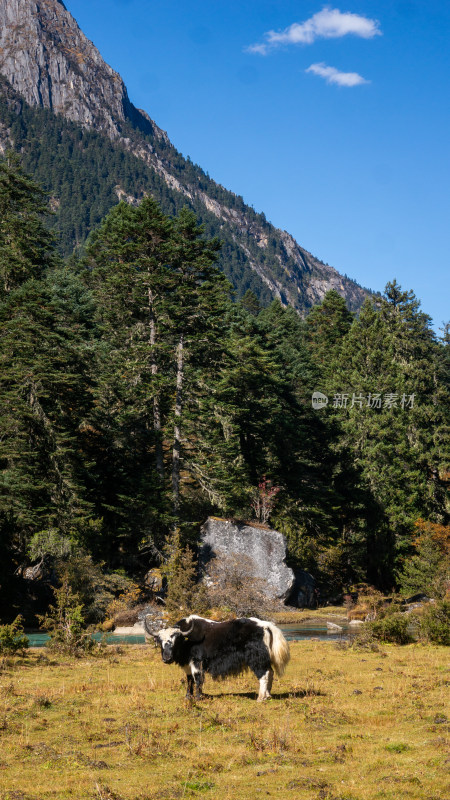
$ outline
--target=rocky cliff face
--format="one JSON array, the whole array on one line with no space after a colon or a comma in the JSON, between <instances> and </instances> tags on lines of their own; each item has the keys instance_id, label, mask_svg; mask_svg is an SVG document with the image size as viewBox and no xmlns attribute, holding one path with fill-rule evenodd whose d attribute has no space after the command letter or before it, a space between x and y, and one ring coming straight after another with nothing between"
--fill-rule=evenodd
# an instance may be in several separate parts
<instances>
[{"instance_id":1,"label":"rocky cliff face","mask_svg":"<svg viewBox=\"0 0 450 800\"><path fill-rule=\"evenodd\" d=\"M89 41L60 0L0 0L0 74L5 76L10 85L29 105L47 108L84 127L98 130L120 147L125 148L158 173L170 190L181 193L196 211L216 218L219 237L224 228L240 253L240 260L257 275L273 296L303 312L322 299L327 290L334 288L346 298L351 308L360 306L366 293L363 289L314 257L300 246L287 232L276 229L242 203L235 204L236 196L211 181L199 168L184 170L182 157L171 144L167 136L145 113L133 107L121 77L105 63L95 46ZM0 150L7 146L9 132L0 130ZM276 251L269 252L269 240L276 241Z\"/></svg>"},{"instance_id":2,"label":"rocky cliff face","mask_svg":"<svg viewBox=\"0 0 450 800\"><path fill-rule=\"evenodd\" d=\"M14 88L29 104L47 108L85 126L94 127L103 131L112 138L119 136L123 122L139 113L130 103L125 86L119 74L106 64L95 46L89 41L60 0L0 0L0 73L6 77Z\"/></svg>"}]
</instances>

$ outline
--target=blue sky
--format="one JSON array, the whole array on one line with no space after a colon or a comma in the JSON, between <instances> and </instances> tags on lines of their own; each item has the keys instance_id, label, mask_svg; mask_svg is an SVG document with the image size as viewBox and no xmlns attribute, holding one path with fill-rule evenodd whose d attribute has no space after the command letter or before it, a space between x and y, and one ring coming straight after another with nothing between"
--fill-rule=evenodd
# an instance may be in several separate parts
<instances>
[{"instance_id":1,"label":"blue sky","mask_svg":"<svg viewBox=\"0 0 450 800\"><path fill-rule=\"evenodd\" d=\"M214 179L235 192L278 227L288 230L306 249L364 285L380 291L393 278L416 293L437 329L450 318L449 290L450 184L450 3L446 0L395 0L332 2L255 0L121 0L66 0L66 6L109 64L122 75L133 103L147 111L182 153L201 165Z\"/></svg>"}]
</instances>

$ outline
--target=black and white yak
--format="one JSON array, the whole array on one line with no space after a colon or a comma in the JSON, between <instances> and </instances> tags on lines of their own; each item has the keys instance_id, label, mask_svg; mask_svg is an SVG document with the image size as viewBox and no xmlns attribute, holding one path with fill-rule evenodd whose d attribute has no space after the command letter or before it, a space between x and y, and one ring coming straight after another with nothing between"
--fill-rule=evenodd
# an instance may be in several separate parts
<instances>
[{"instance_id":1,"label":"black and white yak","mask_svg":"<svg viewBox=\"0 0 450 800\"><path fill-rule=\"evenodd\" d=\"M289 646L281 630L272 623L255 618L240 618L225 622L217 622L194 615L182 619L173 627L169 627L153 633L144 619L145 628L160 646L163 661L168 664L175 663L185 670L187 678L187 698L194 697L194 683L197 698L201 698L205 672L215 678L223 678L240 673L247 668L251 669L259 680L260 684L258 702L270 698L274 672L279 676L283 674L290 657Z\"/></svg>"}]
</instances>

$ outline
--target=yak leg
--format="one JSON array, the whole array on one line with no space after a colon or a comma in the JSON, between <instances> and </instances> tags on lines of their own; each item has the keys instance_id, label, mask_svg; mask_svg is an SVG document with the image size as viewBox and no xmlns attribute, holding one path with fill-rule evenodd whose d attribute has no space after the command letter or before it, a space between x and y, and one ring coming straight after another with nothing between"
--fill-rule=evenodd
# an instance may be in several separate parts
<instances>
[{"instance_id":1,"label":"yak leg","mask_svg":"<svg viewBox=\"0 0 450 800\"><path fill-rule=\"evenodd\" d=\"M192 674L190 665L185 665L183 668L186 674L187 687L186 694L186 699L192 699L194 692L193 693L194 685L194 679Z\"/></svg>"},{"instance_id":2,"label":"yak leg","mask_svg":"<svg viewBox=\"0 0 450 800\"><path fill-rule=\"evenodd\" d=\"M202 690L204 679L204 675L201 662L195 661L191 661L190 664L191 672L193 677L193 681L195 681L196 695L196 699L202 699Z\"/></svg>"},{"instance_id":3,"label":"yak leg","mask_svg":"<svg viewBox=\"0 0 450 800\"><path fill-rule=\"evenodd\" d=\"M270 693L272 686L274 673L270 667L262 676L259 680L260 683L259 694L257 699L259 703L266 699L270 699L271 695Z\"/></svg>"},{"instance_id":4,"label":"yak leg","mask_svg":"<svg viewBox=\"0 0 450 800\"><path fill-rule=\"evenodd\" d=\"M186 676L187 682L187 687L186 698L188 699L193 699L194 680L193 676L191 674L187 674Z\"/></svg>"}]
</instances>

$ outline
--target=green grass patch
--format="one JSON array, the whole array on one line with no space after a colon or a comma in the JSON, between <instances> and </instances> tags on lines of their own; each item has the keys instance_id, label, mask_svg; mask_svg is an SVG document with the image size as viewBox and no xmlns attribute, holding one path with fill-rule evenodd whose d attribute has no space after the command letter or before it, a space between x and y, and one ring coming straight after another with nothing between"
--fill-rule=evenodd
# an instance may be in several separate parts
<instances>
[{"instance_id":1,"label":"green grass patch","mask_svg":"<svg viewBox=\"0 0 450 800\"><path fill-rule=\"evenodd\" d=\"M385 750L389 752L401 753L407 751L411 749L409 745L405 743L401 742L402 743L394 743L388 744L385 746Z\"/></svg>"}]
</instances>

